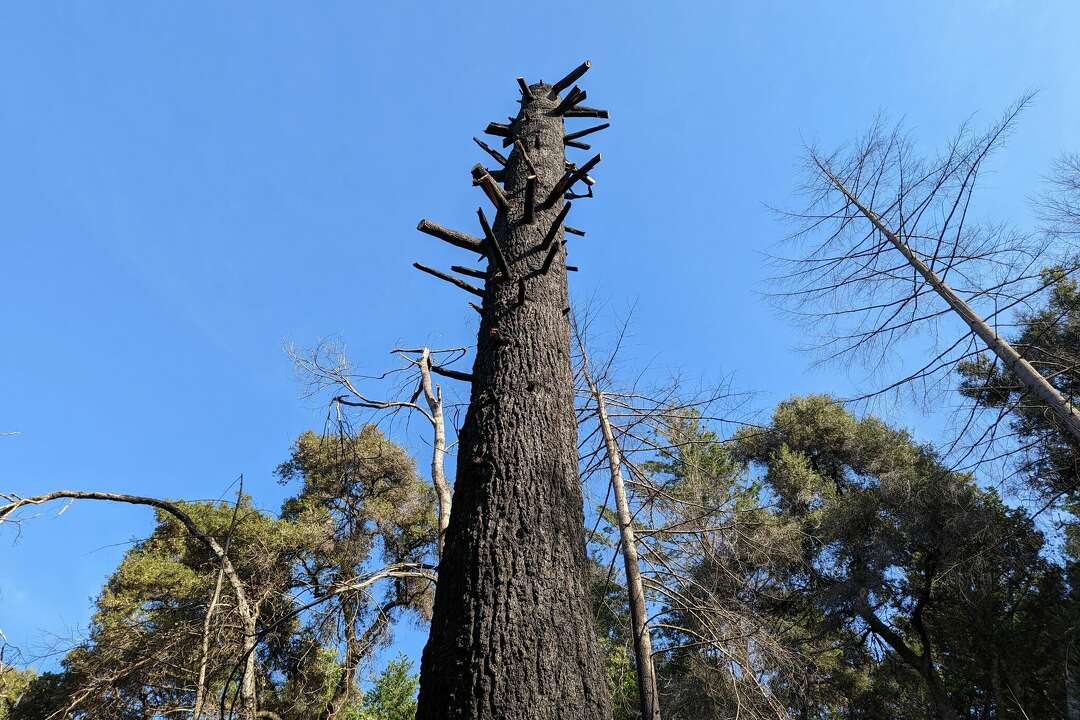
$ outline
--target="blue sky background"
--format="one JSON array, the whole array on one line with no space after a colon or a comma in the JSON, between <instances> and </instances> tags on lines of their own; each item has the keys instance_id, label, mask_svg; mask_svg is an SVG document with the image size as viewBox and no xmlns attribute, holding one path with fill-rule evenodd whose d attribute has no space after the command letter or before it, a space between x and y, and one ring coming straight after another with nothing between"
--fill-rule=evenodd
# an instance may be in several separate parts
<instances>
[{"instance_id":1,"label":"blue sky background","mask_svg":"<svg viewBox=\"0 0 1080 720\"><path fill-rule=\"evenodd\" d=\"M830 147L857 136L881 109L906 119L918 136L938 144L971 114L988 121L1027 89L1042 91L994 166L980 197L991 216L1029 224L1028 200L1059 151L1080 149L1079 5L1071 2L745 3L545 2L530 3L28 2L0 6L0 329L0 430L22 433L0 439L0 488L29 494L62 486L189 498L218 498L241 471L259 506L275 511L286 494L271 475L299 431L321 427L321 407L302 398L282 342L309 345L321 337L340 336L361 368L385 370L394 344L464 345L474 340L475 320L460 293L409 268L414 259L445 267L461 254L413 230L421 216L473 233L480 192L470 187L468 169L483 156L469 138L516 110L514 76L553 81L586 57L595 65L584 81L592 104L611 109L614 125L593 143L604 154L595 201L576 203L573 224L590 232L572 247L574 296L599 299L616 316L636 305L633 340L625 361L712 380L731 373L738 389L758 392L753 405L765 409L790 394L820 391L849 394L855 385L843 369L810 370L810 358L792 349L806 339L762 301L768 271L761 256L787 232L765 205L792 206L804 141ZM150 531L153 514L138 508L82 503L0 536L0 630L31 655L86 623L93 598L131 540ZM924 438L939 420L897 407L895 417ZM415 657L424 637L415 630L403 632L401 647Z\"/></svg>"}]
</instances>

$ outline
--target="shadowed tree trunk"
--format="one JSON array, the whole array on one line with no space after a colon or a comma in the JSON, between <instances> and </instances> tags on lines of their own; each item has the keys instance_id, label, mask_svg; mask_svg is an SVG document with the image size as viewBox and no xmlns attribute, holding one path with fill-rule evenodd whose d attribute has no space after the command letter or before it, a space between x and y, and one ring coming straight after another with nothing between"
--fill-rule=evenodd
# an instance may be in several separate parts
<instances>
[{"instance_id":1,"label":"shadowed tree trunk","mask_svg":"<svg viewBox=\"0 0 1080 720\"><path fill-rule=\"evenodd\" d=\"M1074 641L1070 636L1066 646L1064 670L1065 676L1065 720L1080 720L1080 688L1078 688L1076 661L1072 659L1075 655Z\"/></svg>"},{"instance_id":2,"label":"shadowed tree trunk","mask_svg":"<svg viewBox=\"0 0 1080 720\"><path fill-rule=\"evenodd\" d=\"M954 708L939 674L931 658L928 639L924 639L924 644L921 654L912 649L897 632L893 630L875 614L864 599L858 610L860 616L874 633L888 644L908 666L920 675L924 682L938 720L958 720L959 716Z\"/></svg>"},{"instance_id":3,"label":"shadowed tree trunk","mask_svg":"<svg viewBox=\"0 0 1080 720\"><path fill-rule=\"evenodd\" d=\"M454 499L440 569L430 636L423 654L417 719L600 720L610 717L606 679L593 625L587 580L582 503L578 474L563 227L564 196L599 161L598 156L578 170L565 165L564 116L603 117L606 113L576 106L585 95L574 86L561 101L557 95L587 70L587 63L558 84L523 86L521 111L509 126L488 126L512 148L503 168L495 171L502 187L479 165L472 175L498 209L490 234L482 216L485 238L480 252L492 260L484 277L483 302L469 408L460 435ZM473 250L477 240L456 234L442 239Z\"/></svg>"}]
</instances>

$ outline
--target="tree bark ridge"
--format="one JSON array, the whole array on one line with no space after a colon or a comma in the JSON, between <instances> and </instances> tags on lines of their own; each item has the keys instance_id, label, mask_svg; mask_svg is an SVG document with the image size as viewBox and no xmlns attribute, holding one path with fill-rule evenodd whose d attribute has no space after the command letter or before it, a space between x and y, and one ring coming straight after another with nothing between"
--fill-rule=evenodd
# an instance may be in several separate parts
<instances>
[{"instance_id":1,"label":"tree bark ridge","mask_svg":"<svg viewBox=\"0 0 1080 720\"><path fill-rule=\"evenodd\" d=\"M564 178L563 118L552 115L551 86L537 84L509 128L512 148L505 170L505 206L500 208L492 228L513 277L491 276L486 281L469 408L460 434L454 499L440 569L430 636L423 654L417 720L467 719L472 720L603 720L610 717L606 678L592 622L577 455L568 318L562 313L568 302L562 228L554 240L560 261L542 275L544 234L563 208L561 196L549 207L534 207L535 222L525 223L525 187L533 175L537 194L549 192ZM525 147L536 173L527 164L520 148ZM525 283L525 299L519 298L519 282Z\"/></svg>"}]
</instances>

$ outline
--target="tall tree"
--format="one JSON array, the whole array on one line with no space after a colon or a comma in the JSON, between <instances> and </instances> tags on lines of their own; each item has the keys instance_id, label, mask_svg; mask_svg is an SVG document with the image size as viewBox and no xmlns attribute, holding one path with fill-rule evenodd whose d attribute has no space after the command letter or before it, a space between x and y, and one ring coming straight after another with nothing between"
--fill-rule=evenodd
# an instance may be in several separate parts
<instances>
[{"instance_id":1,"label":"tall tree","mask_svg":"<svg viewBox=\"0 0 1080 720\"><path fill-rule=\"evenodd\" d=\"M440 565L430 637L423 653L417 720L504 718L608 718L610 709L602 662L591 620L581 492L578 473L563 223L575 183L593 184L588 172L601 160L599 154L578 168L566 164L564 146L581 146L581 133L565 133L564 117L604 117L607 113L581 106L586 93L572 84L589 69L587 62L553 85L520 81L521 108L509 125L492 123L487 130L512 148L509 157L487 148L501 167L491 171L477 165L472 177L497 208L493 226L479 210L484 239L474 238L423 221L419 229L489 258L488 270L465 269L464 274L483 279L484 289L421 265L417 266L483 298L469 407L460 434L453 506Z\"/></svg>"},{"instance_id":2,"label":"tall tree","mask_svg":"<svg viewBox=\"0 0 1080 720\"><path fill-rule=\"evenodd\" d=\"M785 709L773 686L784 683L806 663L781 642L782 634L761 611L762 602L775 588L771 582L777 566L790 558L794 542L788 524L771 515L758 495L761 488L749 479L727 445L701 416L702 407L673 408L658 414L648 444L653 458L641 464L637 480L639 497L649 498L639 512L649 523L642 526L646 584L656 599L653 621L658 629L658 671L664 716L672 720L718 720L735 716L756 720L783 717Z\"/></svg>"},{"instance_id":3,"label":"tall tree","mask_svg":"<svg viewBox=\"0 0 1080 720\"><path fill-rule=\"evenodd\" d=\"M1058 668L1050 671L1063 673L1066 679L1067 718L1080 720L1080 654L1075 649L1080 618L1080 576L1077 551L1080 534L1080 446L1055 415L1037 397L1032 397L1016 376L988 357L983 356L959 365L962 393L973 399L994 424L1007 412L1016 448L1008 453L1017 471L1037 493L1040 513L1048 508L1063 509L1073 516L1064 523L1067 540L1064 553L1068 582L1061 604L1053 614L1060 622L1045 622L1046 627L1063 626L1061 647L1066 650ZM1043 276L1050 288L1043 306L1021 316L1014 344L1063 395L1074 400L1080 395L1080 287L1065 267L1044 269ZM1075 196L1065 195L1046 207L1057 208L1052 231L1059 233L1075 232ZM1080 165L1073 164L1072 188L1080 187Z\"/></svg>"},{"instance_id":4,"label":"tall tree","mask_svg":"<svg viewBox=\"0 0 1080 720\"><path fill-rule=\"evenodd\" d=\"M293 603L281 592L288 587L295 534L290 526L254 510L246 497L237 508L215 503L169 503L204 536L229 549L229 573L236 586L217 595L216 609L211 599L222 560L207 543L193 536L180 517L159 509L156 528L150 537L133 547L107 582L97 600L88 638L65 655L62 674L44 674L31 690L29 699L17 707L14 717L141 718L190 711L201 689L214 695L203 706L217 716L218 694L225 692L227 708L241 717L256 717L256 694L274 668L268 655L252 652L255 631L252 622L280 623L279 631L265 637L264 647L278 643L294 628L287 619ZM210 656L204 656L206 632L213 638Z\"/></svg>"},{"instance_id":5,"label":"tall tree","mask_svg":"<svg viewBox=\"0 0 1080 720\"><path fill-rule=\"evenodd\" d=\"M12 712L15 718L71 717L140 718L189 713L194 717L347 718L358 712L360 694L355 681L360 662L389 640L391 621L407 609L427 617L434 577L427 559L436 549L433 489L417 476L412 459L370 424L355 435L301 435L278 475L303 481L300 493L284 503L281 519L257 510L245 496L236 505L178 502L101 492L59 491L33 497L2 495L10 502L0 507L0 522L19 522L18 510L62 498L110 501L156 507L159 521L153 535L130 550L100 595L88 639L65 655L62 672L36 678Z\"/></svg>"}]
</instances>

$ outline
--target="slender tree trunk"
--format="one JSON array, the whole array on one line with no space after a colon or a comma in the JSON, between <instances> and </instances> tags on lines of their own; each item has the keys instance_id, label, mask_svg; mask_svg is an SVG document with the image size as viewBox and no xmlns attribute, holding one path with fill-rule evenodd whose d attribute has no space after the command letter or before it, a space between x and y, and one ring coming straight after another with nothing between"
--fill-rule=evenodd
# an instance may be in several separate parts
<instances>
[{"instance_id":1,"label":"slender tree trunk","mask_svg":"<svg viewBox=\"0 0 1080 720\"><path fill-rule=\"evenodd\" d=\"M391 622L390 612L402 604L397 600L391 600L381 607L377 616L358 638L355 632L355 626L347 633L345 654L342 664L342 676L331 700L320 716L320 720L337 720L344 717L352 700L362 698L362 693L356 684L356 675L366 650L372 648ZM358 613L361 602L357 599L353 601ZM355 612L350 621L355 622Z\"/></svg>"},{"instance_id":2,"label":"slender tree trunk","mask_svg":"<svg viewBox=\"0 0 1080 720\"><path fill-rule=\"evenodd\" d=\"M907 645L902 637L880 619L866 603L864 598L857 610L859 615L876 635L885 641L907 665L923 678L938 720L958 720L959 716L954 708L927 650L920 654Z\"/></svg>"},{"instance_id":3,"label":"slender tree trunk","mask_svg":"<svg viewBox=\"0 0 1080 720\"><path fill-rule=\"evenodd\" d=\"M255 646L257 635L257 624L258 612L248 606L242 614L244 630L244 639L243 650L246 654L243 673L241 679L241 718L257 718L258 705L256 675L256 657Z\"/></svg>"},{"instance_id":4,"label":"slender tree trunk","mask_svg":"<svg viewBox=\"0 0 1080 720\"><path fill-rule=\"evenodd\" d=\"M592 621L585 548L582 500L578 473L563 232L557 225L550 244L544 242L563 206L561 190L548 206L544 201L565 175L563 119L552 112L559 100L548 97L553 87L533 84L508 132L510 141L522 140L511 152L503 174L505 189L485 187L495 202L505 192L492 232L499 249L488 247L489 257L500 250L509 274L490 272L486 280L469 408L460 434L454 497L439 574L430 636L422 657L417 720L603 720L610 717L606 678ZM527 184L536 188L534 220L526 221L525 196Z\"/></svg>"},{"instance_id":5,"label":"slender tree trunk","mask_svg":"<svg viewBox=\"0 0 1080 720\"><path fill-rule=\"evenodd\" d=\"M438 551L441 558L452 505L452 491L445 475L446 438L441 387L433 385L431 375L431 363L430 350L425 347L421 352L419 367L421 375L421 387L430 411L434 433L432 449L431 474L438 501L437 531L438 535Z\"/></svg>"},{"instance_id":6,"label":"slender tree trunk","mask_svg":"<svg viewBox=\"0 0 1080 720\"><path fill-rule=\"evenodd\" d=\"M1003 696L1001 691L1000 662L999 656L995 652L992 659L990 671L991 690L995 707L995 712L1000 716L1003 712L1005 707Z\"/></svg>"},{"instance_id":7,"label":"slender tree trunk","mask_svg":"<svg viewBox=\"0 0 1080 720\"><path fill-rule=\"evenodd\" d=\"M614 491L631 615L641 716L643 720L657 720L661 718L655 672L652 655L650 632L647 623L647 612L637 550L635 532L621 469L621 453L613 433L606 406L605 395L596 384L590 373L583 343L579 343L582 352L584 378L597 405L598 420L603 436L609 463L611 482Z\"/></svg>"},{"instance_id":8,"label":"slender tree trunk","mask_svg":"<svg viewBox=\"0 0 1080 720\"><path fill-rule=\"evenodd\" d=\"M988 324L929 267L918 258L906 243L885 225L875 212L866 206L824 165L819 165L833 184L889 241L929 285L1004 364L1006 368L1015 373L1022 383L1057 415L1075 441L1080 442L1080 412L1059 391Z\"/></svg>"},{"instance_id":9,"label":"slender tree trunk","mask_svg":"<svg viewBox=\"0 0 1080 720\"><path fill-rule=\"evenodd\" d=\"M1077 678L1078 667L1079 663L1071 659L1074 651L1074 639L1070 638L1066 646L1064 669L1065 716L1066 720L1080 720L1080 683Z\"/></svg>"},{"instance_id":10,"label":"slender tree trunk","mask_svg":"<svg viewBox=\"0 0 1080 720\"><path fill-rule=\"evenodd\" d=\"M198 672L196 693L193 705L192 720L198 720L202 717L206 691L206 677L209 664L210 646L210 633L212 625L212 618L219 601L224 578L224 569L219 569L217 575L214 589L204 618L200 662Z\"/></svg>"},{"instance_id":11,"label":"slender tree trunk","mask_svg":"<svg viewBox=\"0 0 1080 720\"><path fill-rule=\"evenodd\" d=\"M959 720L959 716L954 708L950 699L940 679L935 671L932 668L929 673L924 674L934 705L936 714L939 720Z\"/></svg>"},{"instance_id":12,"label":"slender tree trunk","mask_svg":"<svg viewBox=\"0 0 1080 720\"><path fill-rule=\"evenodd\" d=\"M198 669L196 693L193 705L192 720L200 720L206 697L206 680L210 659L210 635L212 627L212 619L219 603L225 574L224 563L222 562L217 574L213 591L204 617L199 669ZM243 486L244 478L242 473L239 478L239 485L230 521L229 529L222 552L227 556L236 527L239 515L240 504L243 496Z\"/></svg>"}]
</instances>

